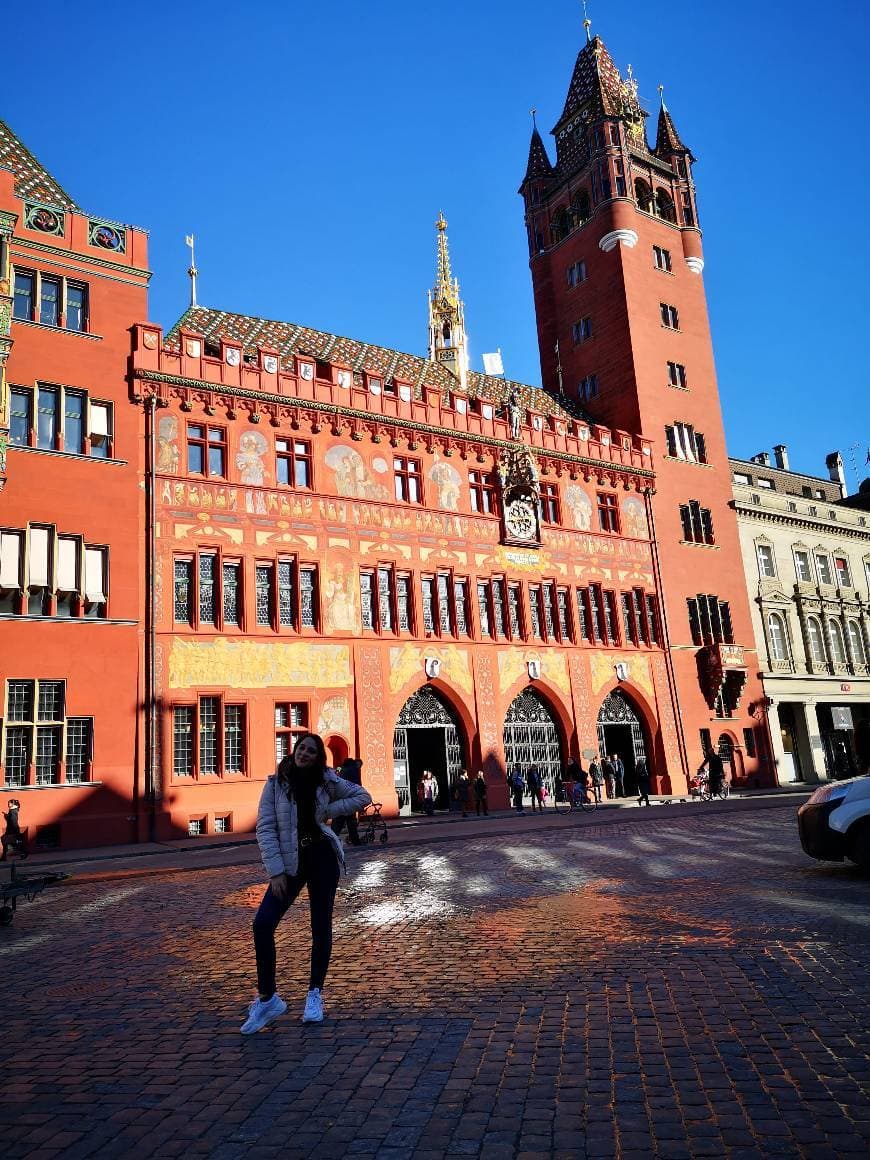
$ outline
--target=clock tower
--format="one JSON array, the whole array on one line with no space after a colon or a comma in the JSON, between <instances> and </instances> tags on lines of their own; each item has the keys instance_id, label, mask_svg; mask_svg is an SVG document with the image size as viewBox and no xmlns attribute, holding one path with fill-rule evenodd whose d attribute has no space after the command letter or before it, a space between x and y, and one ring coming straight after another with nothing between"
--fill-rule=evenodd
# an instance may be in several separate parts
<instances>
[{"instance_id":1,"label":"clock tower","mask_svg":"<svg viewBox=\"0 0 870 1160\"><path fill-rule=\"evenodd\" d=\"M600 37L591 35L586 21L586 40L577 57L565 104L553 130L556 158L554 164L535 126L522 185L544 390L576 399L593 420L612 430L634 431L653 442L656 486L648 511L663 602L669 672L677 698L683 775L694 772L710 745L731 758L735 779L772 780L773 769L766 760L765 703L759 677L741 558L702 273L704 265L692 168L695 162L662 98L654 145L648 141L646 120L630 65L622 76Z\"/></svg>"},{"instance_id":2,"label":"clock tower","mask_svg":"<svg viewBox=\"0 0 870 1160\"><path fill-rule=\"evenodd\" d=\"M458 279L452 278L447 237L447 223L441 213L436 223L437 235L437 268L435 285L429 292L429 359L450 371L457 381L457 385L463 390L467 389L468 354L464 320L464 307L459 295Z\"/></svg>"}]
</instances>

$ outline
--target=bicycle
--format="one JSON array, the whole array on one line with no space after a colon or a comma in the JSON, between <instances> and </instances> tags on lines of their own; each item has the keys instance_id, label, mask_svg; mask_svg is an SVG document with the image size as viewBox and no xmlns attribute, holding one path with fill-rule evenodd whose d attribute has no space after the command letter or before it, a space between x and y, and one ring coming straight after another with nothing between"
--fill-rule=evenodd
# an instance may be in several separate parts
<instances>
[{"instance_id":1,"label":"bicycle","mask_svg":"<svg viewBox=\"0 0 870 1160\"><path fill-rule=\"evenodd\" d=\"M358 831L361 845L372 844L377 836L382 844L387 844L389 835L386 823L381 816L382 803L372 802L358 813Z\"/></svg>"},{"instance_id":2,"label":"bicycle","mask_svg":"<svg viewBox=\"0 0 870 1160\"><path fill-rule=\"evenodd\" d=\"M577 809L586 812L594 812L598 804L588 791L575 785L572 789L563 791L562 799L554 802L556 812L567 813Z\"/></svg>"}]
</instances>

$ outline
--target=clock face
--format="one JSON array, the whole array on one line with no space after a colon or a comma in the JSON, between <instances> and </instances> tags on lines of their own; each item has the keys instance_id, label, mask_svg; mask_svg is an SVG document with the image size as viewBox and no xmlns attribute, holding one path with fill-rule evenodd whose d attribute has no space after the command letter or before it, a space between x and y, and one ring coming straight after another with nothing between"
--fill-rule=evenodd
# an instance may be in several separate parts
<instances>
[{"instance_id":1,"label":"clock face","mask_svg":"<svg viewBox=\"0 0 870 1160\"><path fill-rule=\"evenodd\" d=\"M506 511L505 518L506 527L512 536L523 539L530 539L534 537L536 529L536 523L534 506L529 500L517 499L510 503Z\"/></svg>"}]
</instances>

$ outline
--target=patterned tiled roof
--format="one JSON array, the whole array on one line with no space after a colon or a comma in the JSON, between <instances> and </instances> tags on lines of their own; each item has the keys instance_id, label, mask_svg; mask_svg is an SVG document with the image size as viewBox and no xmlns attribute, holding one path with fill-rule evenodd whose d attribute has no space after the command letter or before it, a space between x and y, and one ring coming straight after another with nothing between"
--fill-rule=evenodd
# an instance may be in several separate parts
<instances>
[{"instance_id":1,"label":"patterned tiled roof","mask_svg":"<svg viewBox=\"0 0 870 1160\"><path fill-rule=\"evenodd\" d=\"M536 126L533 131L530 144L527 168L523 183L537 177L550 177L553 171L545 146Z\"/></svg>"},{"instance_id":2,"label":"patterned tiled roof","mask_svg":"<svg viewBox=\"0 0 870 1160\"><path fill-rule=\"evenodd\" d=\"M585 44L578 55L560 122L564 121L589 101L591 117L618 116L622 111L621 77L609 53L600 38L596 36Z\"/></svg>"},{"instance_id":3,"label":"patterned tiled roof","mask_svg":"<svg viewBox=\"0 0 870 1160\"><path fill-rule=\"evenodd\" d=\"M80 208L30 152L4 121L0 120L0 167L11 170L15 179L15 189L18 196L46 204L72 212L80 212Z\"/></svg>"},{"instance_id":4,"label":"patterned tiled roof","mask_svg":"<svg viewBox=\"0 0 870 1160\"><path fill-rule=\"evenodd\" d=\"M300 354L352 369L358 384L363 371L379 375L386 381L396 378L411 384L417 398L421 398L423 384L440 389L444 395L457 392L458 382L449 371L426 358L304 327L296 324L231 313L203 307L191 307L176 323L164 338L166 349L174 351L180 350L179 333L181 328L200 334L208 341L218 342L221 338L237 342L246 354L256 355L257 347L278 350L283 370L294 371L294 355ZM467 395L497 405L506 404L515 391L520 405L548 415L589 419L574 400L556 398L541 388L469 370L467 377Z\"/></svg>"},{"instance_id":5,"label":"patterned tiled roof","mask_svg":"<svg viewBox=\"0 0 870 1160\"><path fill-rule=\"evenodd\" d=\"M654 151L657 155L668 158L675 152L688 152L681 140L670 114L663 102L658 116L657 135Z\"/></svg>"}]
</instances>

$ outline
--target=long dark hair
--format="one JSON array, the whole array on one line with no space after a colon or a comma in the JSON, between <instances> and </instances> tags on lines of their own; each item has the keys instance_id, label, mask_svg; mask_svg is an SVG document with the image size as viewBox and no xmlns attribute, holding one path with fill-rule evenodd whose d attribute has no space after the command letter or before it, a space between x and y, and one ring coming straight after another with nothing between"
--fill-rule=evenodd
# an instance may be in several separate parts
<instances>
[{"instance_id":1,"label":"long dark hair","mask_svg":"<svg viewBox=\"0 0 870 1160\"><path fill-rule=\"evenodd\" d=\"M292 752L283 758L279 764L277 771L278 782L289 792L297 776L297 769L294 758L296 750L304 740L311 739L315 742L318 752L318 758L311 772L316 783L324 782L328 763L325 746L322 737L315 733L307 732L299 735L294 743Z\"/></svg>"}]
</instances>

